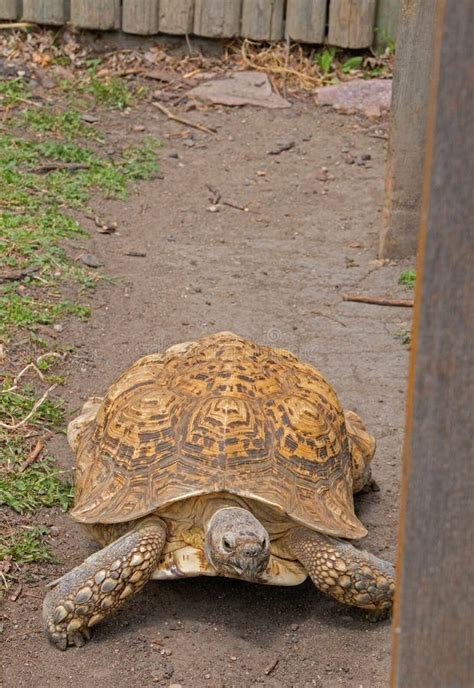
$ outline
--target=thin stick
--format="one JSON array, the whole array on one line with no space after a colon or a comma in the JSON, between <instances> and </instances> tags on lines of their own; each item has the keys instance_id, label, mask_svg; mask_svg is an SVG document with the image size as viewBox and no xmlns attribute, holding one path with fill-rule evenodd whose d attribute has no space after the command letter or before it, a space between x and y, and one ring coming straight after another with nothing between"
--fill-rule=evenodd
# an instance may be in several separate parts
<instances>
[{"instance_id":1,"label":"thin stick","mask_svg":"<svg viewBox=\"0 0 474 688\"><path fill-rule=\"evenodd\" d=\"M0 394L9 393L15 391L18 387L18 383L21 378L25 375L28 370L33 369L40 379L44 382L44 376L40 369L37 367L40 362L45 359L49 357L64 359L64 355L57 352L48 352L41 355L36 359L36 363L32 362L26 365L14 379L12 386L4 390L0 390Z\"/></svg>"},{"instance_id":2,"label":"thin stick","mask_svg":"<svg viewBox=\"0 0 474 688\"><path fill-rule=\"evenodd\" d=\"M152 104L170 119L177 122L182 124L199 130L204 132L213 134L218 133L216 129L209 128L197 123L195 123L187 119L175 115L160 103L153 101Z\"/></svg>"},{"instance_id":3,"label":"thin stick","mask_svg":"<svg viewBox=\"0 0 474 688\"><path fill-rule=\"evenodd\" d=\"M44 448L44 442L41 437L37 442L35 447L30 453L24 462L19 466L18 473L21 473L35 461L41 453Z\"/></svg>"},{"instance_id":4,"label":"thin stick","mask_svg":"<svg viewBox=\"0 0 474 688\"><path fill-rule=\"evenodd\" d=\"M29 421L37 410L46 399L51 392L58 386L55 384L50 387L46 391L42 396L34 405L31 411L27 416L17 423L11 425L6 423L0 422L0 426L8 430L15 430L19 428Z\"/></svg>"},{"instance_id":5,"label":"thin stick","mask_svg":"<svg viewBox=\"0 0 474 688\"><path fill-rule=\"evenodd\" d=\"M45 163L35 168L30 169L29 172L36 174L44 174L52 171L61 170L65 170L73 172L80 170L90 169L90 164L76 163L54 162L48 162L50 163Z\"/></svg>"},{"instance_id":6,"label":"thin stick","mask_svg":"<svg viewBox=\"0 0 474 688\"><path fill-rule=\"evenodd\" d=\"M11 281L17 281L21 280L25 277L29 276L36 272L40 270L40 266L30 266L22 270L11 271L10 273L0 273L0 283Z\"/></svg>"},{"instance_id":7,"label":"thin stick","mask_svg":"<svg viewBox=\"0 0 474 688\"><path fill-rule=\"evenodd\" d=\"M245 206L241 206L229 201L223 201L222 204L235 209L245 212L250 212L249 208Z\"/></svg>"},{"instance_id":8,"label":"thin stick","mask_svg":"<svg viewBox=\"0 0 474 688\"><path fill-rule=\"evenodd\" d=\"M382 297L358 294L349 293L342 296L343 301L359 302L364 303L384 306L403 307L413 307L414 301L410 299L395 299L386 297Z\"/></svg>"},{"instance_id":9,"label":"thin stick","mask_svg":"<svg viewBox=\"0 0 474 688\"><path fill-rule=\"evenodd\" d=\"M33 28L38 28L38 25L33 23L27 22L14 22L10 23L0 23L0 30L7 29L12 29Z\"/></svg>"},{"instance_id":10,"label":"thin stick","mask_svg":"<svg viewBox=\"0 0 474 688\"><path fill-rule=\"evenodd\" d=\"M33 363L30 363L22 369L18 375L14 378L12 386L6 389L0 390L0 394L4 394L9 393L15 391L18 387L18 382L28 370L33 369L42 381L44 380L44 376L37 366Z\"/></svg>"}]
</instances>

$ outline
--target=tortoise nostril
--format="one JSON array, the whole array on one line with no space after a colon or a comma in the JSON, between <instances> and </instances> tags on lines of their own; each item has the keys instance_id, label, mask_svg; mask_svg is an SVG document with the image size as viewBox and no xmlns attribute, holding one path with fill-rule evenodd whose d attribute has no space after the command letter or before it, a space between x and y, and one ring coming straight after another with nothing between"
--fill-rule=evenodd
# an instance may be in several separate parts
<instances>
[{"instance_id":1,"label":"tortoise nostril","mask_svg":"<svg viewBox=\"0 0 474 688\"><path fill-rule=\"evenodd\" d=\"M254 557L258 555L261 550L260 549L257 544L251 544L253 545L249 545L243 550L243 554L247 557Z\"/></svg>"}]
</instances>

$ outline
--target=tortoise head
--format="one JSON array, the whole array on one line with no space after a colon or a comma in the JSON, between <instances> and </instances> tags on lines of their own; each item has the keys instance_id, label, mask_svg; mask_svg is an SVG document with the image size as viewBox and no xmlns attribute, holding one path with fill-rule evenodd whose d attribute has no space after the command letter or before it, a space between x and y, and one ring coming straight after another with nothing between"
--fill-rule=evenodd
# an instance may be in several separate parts
<instances>
[{"instance_id":1,"label":"tortoise head","mask_svg":"<svg viewBox=\"0 0 474 688\"><path fill-rule=\"evenodd\" d=\"M269 561L270 553L270 539L267 531L251 512L239 507L224 507L216 511L207 522L205 532L205 554L210 564L214 567L218 574L225 576L238 576L248 580L254 580L266 570Z\"/></svg>"}]
</instances>

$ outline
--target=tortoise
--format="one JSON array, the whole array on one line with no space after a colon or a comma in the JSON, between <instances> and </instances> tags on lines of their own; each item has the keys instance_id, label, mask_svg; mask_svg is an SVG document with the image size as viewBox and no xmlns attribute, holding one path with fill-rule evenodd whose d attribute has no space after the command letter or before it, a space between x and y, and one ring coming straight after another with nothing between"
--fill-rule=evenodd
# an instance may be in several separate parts
<instances>
[{"instance_id":1,"label":"tortoise","mask_svg":"<svg viewBox=\"0 0 474 688\"><path fill-rule=\"evenodd\" d=\"M353 494L370 483L375 442L355 412L344 412L332 387L317 370L285 350L259 345L227 331L141 358L113 383L104 398L92 397L68 428L68 440L77 458L75 504L71 514L104 547L52 584L44 600L43 613L48 638L60 649L83 645L91 636L91 628L114 611L149 581L201 575L230 577L263 584L298 585L309 575L316 587L342 603L370 610L378 617L386 616L391 607L394 589L394 566L350 544L368 533L354 512Z\"/></svg>"}]
</instances>

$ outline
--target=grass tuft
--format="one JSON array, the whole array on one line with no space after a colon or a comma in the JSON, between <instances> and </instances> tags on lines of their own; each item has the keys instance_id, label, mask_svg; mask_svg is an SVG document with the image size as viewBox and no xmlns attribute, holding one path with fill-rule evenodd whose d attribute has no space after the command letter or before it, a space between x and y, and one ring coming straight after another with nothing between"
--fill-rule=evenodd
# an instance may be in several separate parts
<instances>
[{"instance_id":1,"label":"grass tuft","mask_svg":"<svg viewBox=\"0 0 474 688\"><path fill-rule=\"evenodd\" d=\"M49 530L41 525L33 525L36 509L54 506L66 511L72 503L73 490L51 456L45 455L44 443L52 431L62 431L64 420L63 401L48 397L54 385L64 383L63 355L68 346L54 345L42 337L42 328L70 315L84 320L91 313L88 307L62 296L66 282L75 286L72 293L80 295L87 288L93 288L102 275L77 262L78 247L74 242L88 235L70 215L70 209L84 208L97 191L107 197L126 198L130 183L149 178L157 171L157 142L149 139L110 155L104 153L105 138L97 128L88 124L81 113L96 107L124 110L134 104L146 91L141 87L131 87L125 80L100 74L100 60L91 60L80 77L56 90L53 106L50 98L43 99L40 107L27 80L18 77L0 81L0 107L3 113L0 135L0 259L2 280L0 284L0 340L8 344L0 350L0 356L8 355L8 364L16 368L17 364L25 366L13 381L14 374L0 374L0 505L5 511L1 522L16 523L12 512L20 513L22 525L4 529L0 535L0 560L8 558L0 573L0 585L13 577L10 558L20 564L51 559L46 539ZM33 362L42 383L26 384L25 362ZM64 54L57 62L69 64Z\"/></svg>"},{"instance_id":2,"label":"grass tuft","mask_svg":"<svg viewBox=\"0 0 474 688\"><path fill-rule=\"evenodd\" d=\"M49 532L48 527L41 525L36 525L15 533L6 537L0 535L0 560L4 559L8 556L12 557L17 563L22 564L40 561L48 561L52 559L51 553L44 541Z\"/></svg>"},{"instance_id":3,"label":"grass tuft","mask_svg":"<svg viewBox=\"0 0 474 688\"><path fill-rule=\"evenodd\" d=\"M416 283L416 271L412 269L404 270L400 275L399 280L399 284L403 285L410 289L413 289Z\"/></svg>"}]
</instances>

